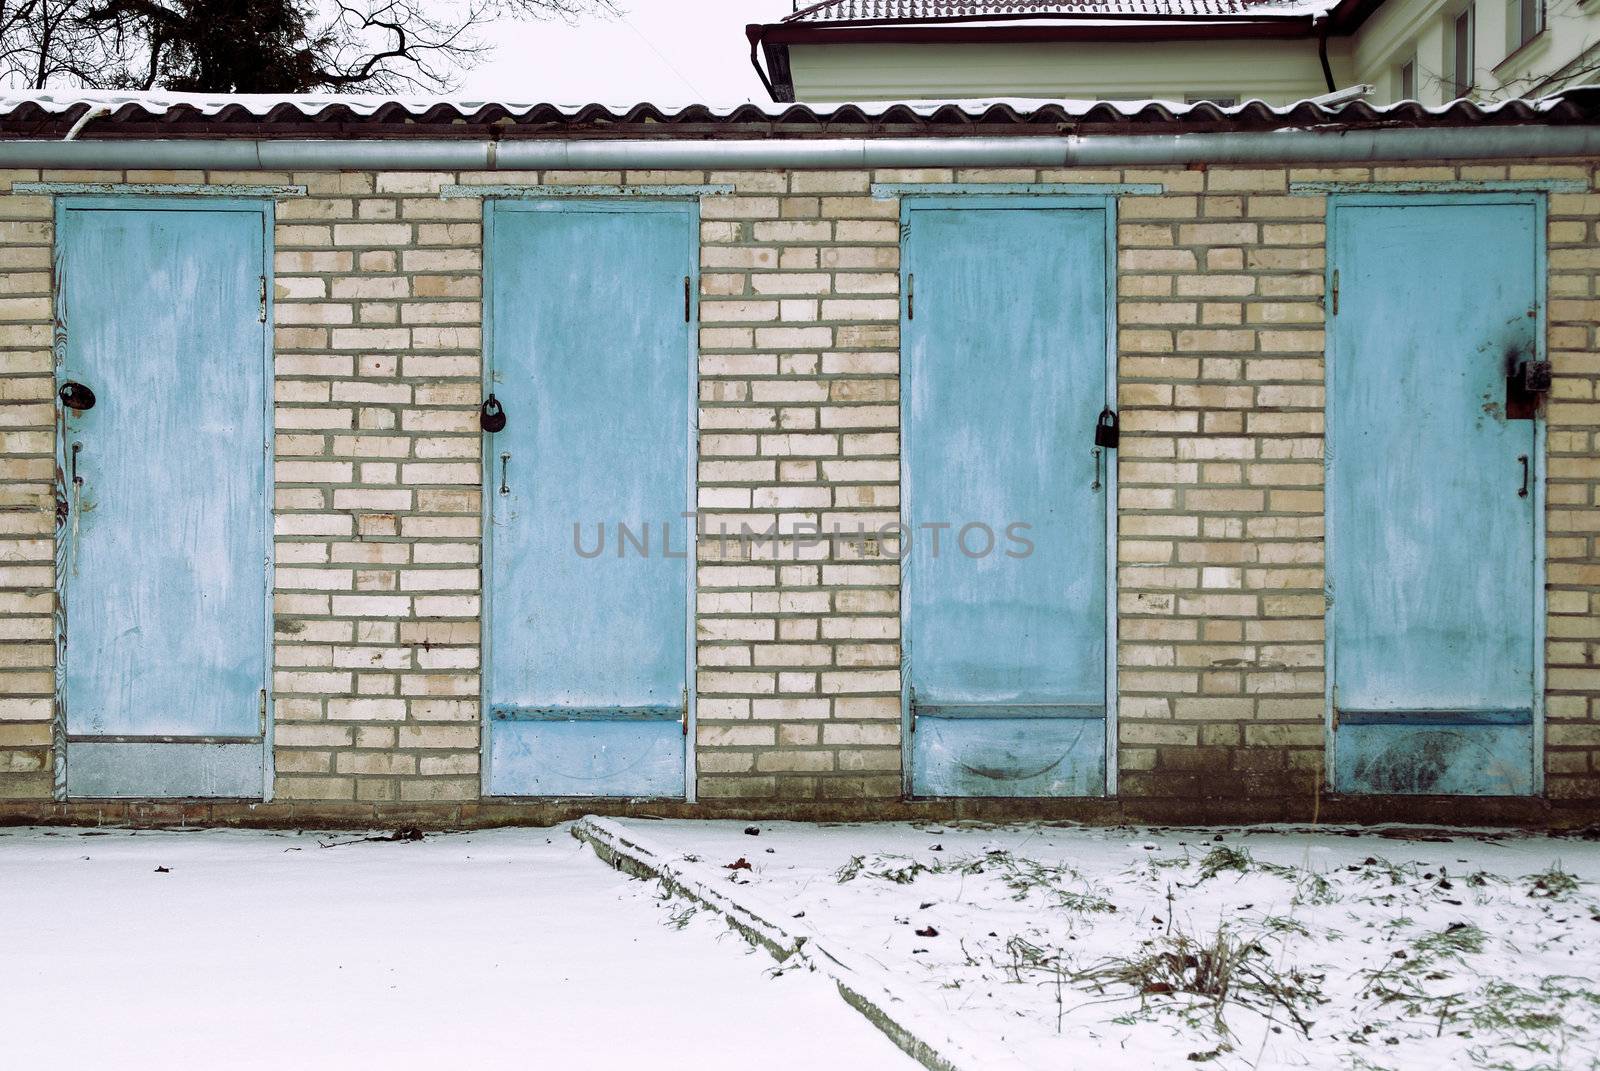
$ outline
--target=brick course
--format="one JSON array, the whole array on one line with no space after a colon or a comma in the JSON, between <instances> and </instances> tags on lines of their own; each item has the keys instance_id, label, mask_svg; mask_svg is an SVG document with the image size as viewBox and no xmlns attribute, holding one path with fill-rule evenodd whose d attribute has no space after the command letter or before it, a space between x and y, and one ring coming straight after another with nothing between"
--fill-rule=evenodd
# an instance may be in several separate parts
<instances>
[{"instance_id":1,"label":"brick course","mask_svg":"<svg viewBox=\"0 0 1600 1071\"><path fill-rule=\"evenodd\" d=\"M875 540L816 538L815 531L875 529L898 520L899 204L869 196L870 182L1161 182L1165 195L1119 198L1118 400L1122 416L1118 553L1120 793L1124 800L1315 799L1320 784L1323 740L1322 476L1324 197L1290 194L1291 180L1580 178L1598 190L1591 163L1416 168L565 173L518 175L526 183L729 183L735 192L701 198L699 552L697 607L698 794L710 805L886 804L900 795L898 567L892 549ZM375 807L457 808L478 798L480 549L481 201L438 197L445 183L506 183L505 174L0 172L0 190L23 180L305 184L309 196L278 200L275 239L276 556L274 673L276 796L299 814L348 814ZM47 800L52 782L54 460L49 198L3 194L0 209L0 799ZM1553 800L1600 799L1600 211L1600 192L1549 195L1549 350L1558 377L1548 408L1547 771ZM753 543L715 538L747 528L776 535Z\"/></svg>"}]
</instances>

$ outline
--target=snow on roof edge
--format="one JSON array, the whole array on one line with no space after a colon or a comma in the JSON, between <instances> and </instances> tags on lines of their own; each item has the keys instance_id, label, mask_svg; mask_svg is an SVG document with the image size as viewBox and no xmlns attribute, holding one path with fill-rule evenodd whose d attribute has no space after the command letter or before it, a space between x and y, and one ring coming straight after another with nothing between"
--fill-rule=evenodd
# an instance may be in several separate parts
<instances>
[{"instance_id":1,"label":"snow on roof edge","mask_svg":"<svg viewBox=\"0 0 1600 1071\"><path fill-rule=\"evenodd\" d=\"M1227 106L1158 99L1104 100L1069 98L956 98L933 100L834 102L813 105L748 101L721 104L640 102L619 105L600 102L569 104L443 96L299 94L223 94L81 90L33 90L21 92L0 92L0 116L28 104L53 114L62 114L85 105L108 113L130 105L159 116L181 107L192 108L203 116L214 116L231 107L241 107L252 116L263 117L286 106L309 118L331 106L342 106L359 115L370 115L393 105L418 115L444 105L467 116L492 106L515 115L548 108L573 117L586 109L601 108L619 117L643 106L676 115L690 108L702 108L720 118L751 109L776 120L800 107L820 116L854 107L870 117L880 116L892 109L906 109L925 117L953 105L973 119L998 106L1024 114L1052 106L1074 116L1107 106L1128 119L1153 106L1179 116L1204 106L1229 117L1264 108L1281 118L1308 104L1336 112L1345 105L1326 105L1311 97L1284 105L1269 105L1255 98ZM1563 100L1560 93L1538 98L1515 98L1486 102L1455 100L1439 105L1422 105L1414 101L1399 101L1384 105L1365 105L1378 112L1405 106L1441 117L1465 102L1489 114L1514 105L1540 111L1550 111Z\"/></svg>"}]
</instances>

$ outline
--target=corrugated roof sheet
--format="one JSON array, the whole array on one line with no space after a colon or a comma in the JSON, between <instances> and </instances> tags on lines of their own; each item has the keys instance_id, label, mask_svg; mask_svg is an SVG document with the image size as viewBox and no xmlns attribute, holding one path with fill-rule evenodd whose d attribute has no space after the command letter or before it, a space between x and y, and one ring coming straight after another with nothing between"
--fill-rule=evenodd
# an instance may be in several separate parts
<instances>
[{"instance_id":1,"label":"corrugated roof sheet","mask_svg":"<svg viewBox=\"0 0 1600 1071\"><path fill-rule=\"evenodd\" d=\"M1300 15L1330 10L1338 0L975 0L826 0L785 16L780 22L802 24L980 22L987 20L1080 19L1106 15L1143 15L1151 18L1190 17Z\"/></svg>"},{"instance_id":2,"label":"corrugated roof sheet","mask_svg":"<svg viewBox=\"0 0 1600 1071\"><path fill-rule=\"evenodd\" d=\"M1377 106L1361 101L1332 106L1306 101L1277 107L1251 100L1234 106L1156 101L984 100L889 102L811 106L802 104L664 105L554 104L425 97L229 95L47 91L0 94L0 137L61 137L93 110L77 137L132 136L483 136L485 127L495 127L501 137L620 136L638 137L887 135L1081 131L1168 132L1185 129L1246 129L1592 122L1600 121L1600 87L1584 87L1545 98L1480 104L1464 100L1429 108L1413 102Z\"/></svg>"}]
</instances>

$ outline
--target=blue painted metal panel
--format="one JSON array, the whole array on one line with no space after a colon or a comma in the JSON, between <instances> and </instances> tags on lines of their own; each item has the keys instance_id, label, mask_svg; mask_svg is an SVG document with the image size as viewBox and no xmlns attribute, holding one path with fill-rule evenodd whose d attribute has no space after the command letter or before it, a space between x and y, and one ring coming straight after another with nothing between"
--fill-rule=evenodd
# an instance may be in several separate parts
<instances>
[{"instance_id":1,"label":"blue painted metal panel","mask_svg":"<svg viewBox=\"0 0 1600 1071\"><path fill-rule=\"evenodd\" d=\"M1338 307L1330 320L1328 479L1331 693L1335 730L1334 783L1336 790L1488 794L1532 791L1533 729L1482 725L1478 714L1536 709L1538 591L1536 521L1539 450L1536 421L1506 418L1507 376L1514 362L1541 355L1540 217L1533 196L1442 197L1334 202L1332 279ZM1439 725L1440 716L1480 722L1475 727Z\"/></svg>"},{"instance_id":2,"label":"blue painted metal panel","mask_svg":"<svg viewBox=\"0 0 1600 1071\"><path fill-rule=\"evenodd\" d=\"M63 408L65 487L69 513L60 583L65 611L64 704L68 732L77 737L261 737L260 703L266 675L267 453L264 298L266 209L260 203L107 201L65 203L58 215L59 379L89 385L98 401L84 413ZM165 790L116 794L209 795L210 778L189 786L158 776ZM261 789L261 745L256 743L253 795ZM148 781L129 751L131 785ZM85 781L69 771L69 787Z\"/></svg>"},{"instance_id":3,"label":"blue painted metal panel","mask_svg":"<svg viewBox=\"0 0 1600 1071\"><path fill-rule=\"evenodd\" d=\"M906 633L906 681L913 733L911 788L916 795L1071 795L1104 793L1107 684L1107 517L1112 455L1094 453L1094 424L1107 400L1107 208L1019 196L907 202L903 383L905 518L911 538L902 573ZM999 716L960 720L918 716L926 708L967 708L969 713L988 707ZM1032 717L1010 717L1023 706Z\"/></svg>"},{"instance_id":4,"label":"blue painted metal panel","mask_svg":"<svg viewBox=\"0 0 1600 1071\"><path fill-rule=\"evenodd\" d=\"M681 797L685 794L684 739L678 720L632 721L598 720L558 721L493 721L490 736L487 793L496 796L622 797Z\"/></svg>"},{"instance_id":5,"label":"blue painted metal panel","mask_svg":"<svg viewBox=\"0 0 1600 1071\"><path fill-rule=\"evenodd\" d=\"M1402 721L1384 724L1341 722L1336 737L1337 788L1340 792L1415 795L1524 795L1533 792L1534 753L1532 724L1421 724Z\"/></svg>"},{"instance_id":6,"label":"blue painted metal panel","mask_svg":"<svg viewBox=\"0 0 1600 1071\"><path fill-rule=\"evenodd\" d=\"M1105 784L1106 738L1103 718L946 718L918 715L912 740L915 783L918 796L1039 797L1102 795Z\"/></svg>"},{"instance_id":7,"label":"blue painted metal panel","mask_svg":"<svg viewBox=\"0 0 1600 1071\"><path fill-rule=\"evenodd\" d=\"M692 325L685 321L685 278L694 275L695 215L688 204L530 201L488 205L492 367L490 387L505 406L509 425L485 440L490 522L488 707L492 710L611 711L615 717L562 723L491 722L489 791L504 795L684 795L684 727L627 717L635 708L686 708L691 529L688 523ZM670 752L678 773L663 774Z\"/></svg>"}]
</instances>

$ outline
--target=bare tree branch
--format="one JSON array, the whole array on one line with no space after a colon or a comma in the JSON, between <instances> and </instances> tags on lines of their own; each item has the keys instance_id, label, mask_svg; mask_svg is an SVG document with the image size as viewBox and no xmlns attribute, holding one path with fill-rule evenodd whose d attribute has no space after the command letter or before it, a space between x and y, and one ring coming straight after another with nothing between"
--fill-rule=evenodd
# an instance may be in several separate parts
<instances>
[{"instance_id":1,"label":"bare tree branch","mask_svg":"<svg viewBox=\"0 0 1600 1071\"><path fill-rule=\"evenodd\" d=\"M229 92L364 91L439 91L455 87L459 73L483 60L494 48L479 35L487 24L501 19L555 19L571 23L584 16L618 14L617 0L0 0L0 86L171 89Z\"/></svg>"}]
</instances>

